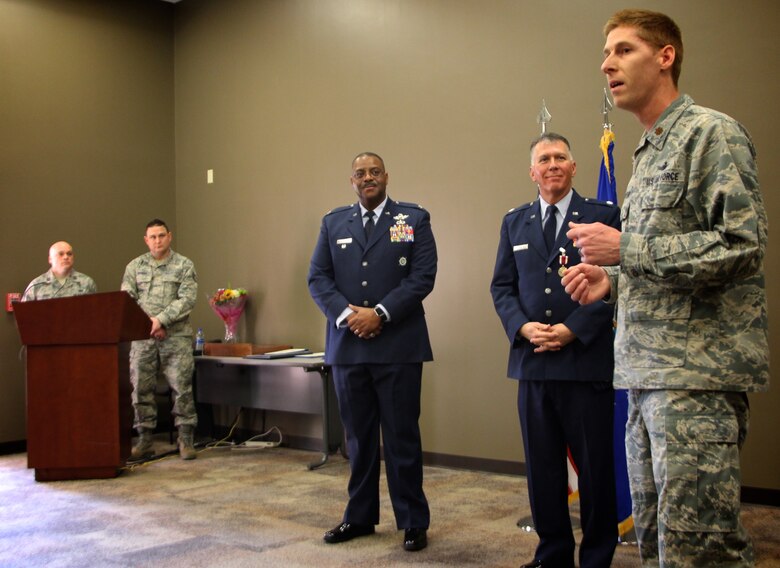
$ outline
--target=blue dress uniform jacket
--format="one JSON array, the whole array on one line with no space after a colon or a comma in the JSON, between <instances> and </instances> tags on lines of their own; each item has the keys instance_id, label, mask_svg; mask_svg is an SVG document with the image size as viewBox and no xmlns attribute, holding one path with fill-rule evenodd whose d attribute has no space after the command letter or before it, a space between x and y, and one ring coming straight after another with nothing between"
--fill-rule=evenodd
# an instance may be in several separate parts
<instances>
[{"instance_id":1,"label":"blue dress uniform jacket","mask_svg":"<svg viewBox=\"0 0 780 568\"><path fill-rule=\"evenodd\" d=\"M579 550L580 564L583 568L604 568L610 565L617 540L617 518L612 450L614 397L612 389L613 354L612 307L602 301L585 307L573 302L561 285L560 256L564 249L568 267L580 263L579 251L565 235L570 220L579 223L599 222L619 228L619 209L609 203L584 199L572 190L571 201L553 249L548 253L542 232L539 200L511 211L504 217L491 289L495 306L510 342L508 377L520 380L518 387L518 408L525 452L529 494L536 531L540 539L534 557L545 566L574 566L575 544L566 496L567 479L566 450L568 446L579 469L582 522L582 537ZM535 346L517 333L527 322L564 323L577 337L558 351L534 352Z\"/></svg>"},{"instance_id":2,"label":"blue dress uniform jacket","mask_svg":"<svg viewBox=\"0 0 780 568\"><path fill-rule=\"evenodd\" d=\"M610 565L617 540L617 515L615 507L614 466L612 453L614 396L611 386L613 371L613 307L603 302L582 306L572 300L561 285L560 266L561 248L565 252L567 267L580 263L579 251L566 236L568 222L586 223L599 222L619 228L619 208L608 203L585 199L572 190L572 196L564 221L552 250L548 254L542 231L539 200L511 211L504 217L491 289L495 306L510 341L508 376L518 380L518 410L523 436L531 508L539 541L534 557L545 566L574 566L575 540L572 531L566 494L567 483L566 452L568 446L579 470L582 522L582 536L579 551L582 568L604 568ZM535 346L517 333L528 322L565 324L577 337L558 351L534 352Z\"/></svg>"},{"instance_id":3,"label":"blue dress uniform jacket","mask_svg":"<svg viewBox=\"0 0 780 568\"><path fill-rule=\"evenodd\" d=\"M376 525L379 520L380 427L384 447L385 467L397 528L428 528L431 513L422 488L422 450L418 422L419 417L422 363L433 359L422 302L433 288L437 265L437 254L428 212L417 206L388 199L370 238L366 239L359 204L333 210L323 218L320 235L312 257L308 280L311 295L328 319L325 359L332 366L340 413L347 437L351 469L348 489L350 497L342 521L362 525ZM345 325L337 329L336 322L349 304L371 308L381 303L391 318L374 339L360 339Z\"/></svg>"},{"instance_id":4,"label":"blue dress uniform jacket","mask_svg":"<svg viewBox=\"0 0 780 568\"><path fill-rule=\"evenodd\" d=\"M538 380L612 381L613 371L612 334L605 331L612 328L613 307L601 301L584 307L572 300L561 285L560 266L560 248L564 249L570 267L580 262L579 251L566 236L569 221L580 223L600 222L619 229L619 208L609 203L583 198L572 189L573 194L567 214L552 251L547 252L542 232L539 200L511 210L503 220L491 290L495 307L511 344L508 366L508 376L515 379ZM524 324L534 321L552 324L564 323L578 338L557 352L534 353L535 346L517 334Z\"/></svg>"},{"instance_id":5,"label":"blue dress uniform jacket","mask_svg":"<svg viewBox=\"0 0 780 568\"><path fill-rule=\"evenodd\" d=\"M308 279L311 295L328 320L326 339L325 360L330 365L411 363L433 360L422 301L433 289L437 266L437 254L428 212L417 205L388 200L369 241L366 241L359 204L334 209L323 218L319 239L312 257ZM384 306L391 319L375 339L367 340L356 337L346 326L336 329L335 322L349 304L365 307Z\"/></svg>"}]
</instances>

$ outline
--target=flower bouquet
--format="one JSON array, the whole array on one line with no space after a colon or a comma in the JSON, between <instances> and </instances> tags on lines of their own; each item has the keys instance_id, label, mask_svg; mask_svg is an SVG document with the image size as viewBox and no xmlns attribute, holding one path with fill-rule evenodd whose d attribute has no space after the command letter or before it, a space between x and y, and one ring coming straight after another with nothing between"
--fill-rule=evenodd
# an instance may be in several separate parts
<instances>
[{"instance_id":1,"label":"flower bouquet","mask_svg":"<svg viewBox=\"0 0 780 568\"><path fill-rule=\"evenodd\" d=\"M237 333L237 324L244 309L248 294L246 290L242 288L233 289L229 288L219 288L209 299L209 304L214 312L221 318L225 326L225 334L224 343L236 343L238 338Z\"/></svg>"}]
</instances>

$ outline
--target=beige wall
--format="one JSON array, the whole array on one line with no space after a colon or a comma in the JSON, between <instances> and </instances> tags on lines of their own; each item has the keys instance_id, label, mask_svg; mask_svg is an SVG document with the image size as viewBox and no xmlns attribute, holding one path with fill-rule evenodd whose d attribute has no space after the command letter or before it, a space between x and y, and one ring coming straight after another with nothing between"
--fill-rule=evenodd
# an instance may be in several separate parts
<instances>
[{"instance_id":1,"label":"beige wall","mask_svg":"<svg viewBox=\"0 0 780 568\"><path fill-rule=\"evenodd\" d=\"M425 368L422 426L425 448L432 452L507 460L523 459L515 407L515 384L505 378L507 344L488 292L501 215L512 206L534 198L534 189L527 176L527 142L539 131L535 119L543 97L554 117L550 127L570 136L580 166L575 185L584 193L593 194L597 173L603 79L598 69L603 43L601 24L623 3L441 0L230 2L184 0L176 11L176 135L177 206L182 248L195 259L204 291L230 283L248 288L254 297L244 329L255 342L284 341L320 349L324 341L324 319L307 294L305 276L323 212L355 200L348 183L350 159L362 149L382 154L391 173L389 191L393 198L418 202L430 210L440 253L438 284L426 303L436 361ZM674 15L685 32L687 50L682 87L700 101L741 118L766 156L774 145L775 113L761 112L760 105L778 91L773 24L780 10L773 0L737 6L729 2L660 2L653 5ZM771 394L754 397L754 427L746 452L745 483L779 488L777 448ZM618 178L624 186L640 129L632 116L615 111ZM218 323L202 301L194 317L213 335L219 333ZM779 177L776 165L762 161L762 184L769 189ZM215 184L206 185L206 169L214 169Z\"/></svg>"},{"instance_id":2,"label":"beige wall","mask_svg":"<svg viewBox=\"0 0 780 568\"><path fill-rule=\"evenodd\" d=\"M99 291L118 290L127 260L145 251L142 238L146 222L157 215L175 222L174 191L173 70L173 6L153 0L99 1L71 0L0 0L0 190L3 201L0 210L3 267L0 271L0 293L23 291L31 279L47 270L48 246L61 239L73 244L77 269L95 278ZM12 314L0 314L0 442L22 440L25 436L23 365L19 358L20 343Z\"/></svg>"},{"instance_id":3,"label":"beige wall","mask_svg":"<svg viewBox=\"0 0 780 568\"><path fill-rule=\"evenodd\" d=\"M285 342L322 349L325 320L309 298L305 278L321 217L328 209L355 201L348 183L350 159L361 150L373 150L384 156L391 176L389 194L396 199L418 202L430 210L441 258L436 288L426 303L436 361L425 366L422 427L426 451L517 462L523 459L515 406L516 383L505 379L507 344L488 292L500 220L507 209L535 197L527 172L527 142L539 132L535 120L543 97L553 116L551 128L570 137L579 167L575 185L583 194L595 193L604 80L598 71L603 43L600 29L609 14L625 5L618 1L549 3L526 0L382 0L357 2L349 0L185 0L174 7L174 72L140 82L146 89L175 94L175 120L143 122L142 134L175 128L175 159L170 148L159 154L175 164L176 248L196 261L202 294L192 319L213 338L221 333L220 323L207 307L205 294L227 284L249 288L253 298L242 325L245 339L256 342ZM686 47L681 87L699 102L737 117L750 129L760 153L761 179L771 224L780 216L780 205L770 189L780 182L778 166L769 160L780 124L770 105L778 98L778 55L773 30L780 8L774 0L730 1L692 0L688 2L639 2L673 15L683 29ZM780 490L780 443L775 435L777 391L751 397L754 414L744 457L744 484ZM128 241L118 257L98 250L83 251L93 227L83 227L84 241L77 250L87 273L87 260L106 271L104 290L138 248L130 235L141 220L127 218L123 198L119 215L107 202L95 207L90 223L127 224L128 229L110 228L111 234ZM616 157L619 186L625 185L640 128L632 116L616 110L611 116L618 139ZM20 236L12 286L18 288L44 269L23 256L34 247ZM48 163L34 148L17 159L29 171ZM30 214L10 221L15 235L32 222L40 234L41 216ZM18 363L0 378L3 390L20 383ZM122 164L126 143L113 137L109 159ZM116 60L134 62L142 48L131 42ZM171 46L159 38L161 56L149 65L169 62ZM168 176L161 174L156 189L169 200ZM83 72L92 80L114 89L114 79ZM24 71L15 54L7 59L15 74ZM777 279L777 268L767 267L769 290ZM106 39L95 22L92 42ZM8 342L19 348L13 331L4 329ZM65 107L53 115L61 121L72 113ZM775 303L770 296L770 321L777 321ZM206 185L206 170L214 169L214 185ZM769 257L777 249L774 230L770 238ZM119 129L113 114L107 114L108 127ZM124 3L112 19L126 19ZM136 97L125 94L120 104L138 102ZM77 174L71 171L66 179L77 188ZM117 175L110 167L99 180ZM160 102L143 96L146 106ZM46 73L42 80L60 85ZM23 405L17 391L15 408Z\"/></svg>"}]
</instances>

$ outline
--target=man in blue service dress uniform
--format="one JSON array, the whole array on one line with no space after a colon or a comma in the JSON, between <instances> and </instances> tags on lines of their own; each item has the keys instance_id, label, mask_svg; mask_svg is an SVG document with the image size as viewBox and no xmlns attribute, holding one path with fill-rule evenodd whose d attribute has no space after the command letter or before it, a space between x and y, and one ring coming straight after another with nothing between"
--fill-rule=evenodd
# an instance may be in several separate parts
<instances>
[{"instance_id":1,"label":"man in blue service dress uniform","mask_svg":"<svg viewBox=\"0 0 780 568\"><path fill-rule=\"evenodd\" d=\"M380 427L382 436L387 479L397 527L405 530L403 546L408 552L426 548L430 514L423 488L422 450L419 426L422 362L433 360L422 301L433 289L437 267L437 253L428 212L417 205L392 201L386 195L388 176L382 158L372 153L362 153L353 160L351 183L359 198L359 203L333 210L323 217L320 235L311 260L308 282L311 295L328 320L325 359L332 368L341 417L346 432L351 469L348 491L349 499L341 524L323 535L326 543L334 544L373 533L379 521Z\"/></svg>"},{"instance_id":2,"label":"man in blue service dress uniform","mask_svg":"<svg viewBox=\"0 0 780 568\"><path fill-rule=\"evenodd\" d=\"M567 445L579 470L582 535L578 563L582 568L609 567L618 538L613 453L613 309L605 303L583 306L571 300L560 283L565 269L580 262L578 251L560 228L569 221L585 222L598 221L619 228L619 209L612 204L583 198L571 187L576 168L567 139L560 135L548 132L532 142L530 176L539 188L538 200L510 211L503 220L491 290L496 309L510 341L508 377L519 380L518 407L526 459L529 496L534 524L540 540L533 561L523 566L534 567L574 568L575 543L568 508Z\"/></svg>"}]
</instances>

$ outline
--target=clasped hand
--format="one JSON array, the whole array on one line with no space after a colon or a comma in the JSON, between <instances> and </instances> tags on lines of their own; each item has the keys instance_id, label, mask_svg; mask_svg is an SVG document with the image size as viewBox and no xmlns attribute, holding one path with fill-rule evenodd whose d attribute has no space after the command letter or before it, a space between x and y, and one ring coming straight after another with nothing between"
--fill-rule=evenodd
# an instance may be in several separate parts
<instances>
[{"instance_id":1,"label":"clasped hand","mask_svg":"<svg viewBox=\"0 0 780 568\"><path fill-rule=\"evenodd\" d=\"M149 319L151 319L152 325L150 337L159 341L166 339L167 335L165 327L163 326L157 318L153 317Z\"/></svg>"},{"instance_id":2,"label":"clasped hand","mask_svg":"<svg viewBox=\"0 0 780 568\"><path fill-rule=\"evenodd\" d=\"M358 337L364 339L373 339L381 333L382 327L382 321L372 308L361 307L349 304L349 308L354 312L346 317L346 321L348 328Z\"/></svg>"},{"instance_id":3,"label":"clasped hand","mask_svg":"<svg viewBox=\"0 0 780 568\"><path fill-rule=\"evenodd\" d=\"M568 327L561 323L552 325L538 322L528 322L521 327L519 334L535 346L534 352L539 353L547 351L558 351L564 346L574 340L575 336Z\"/></svg>"}]
</instances>

